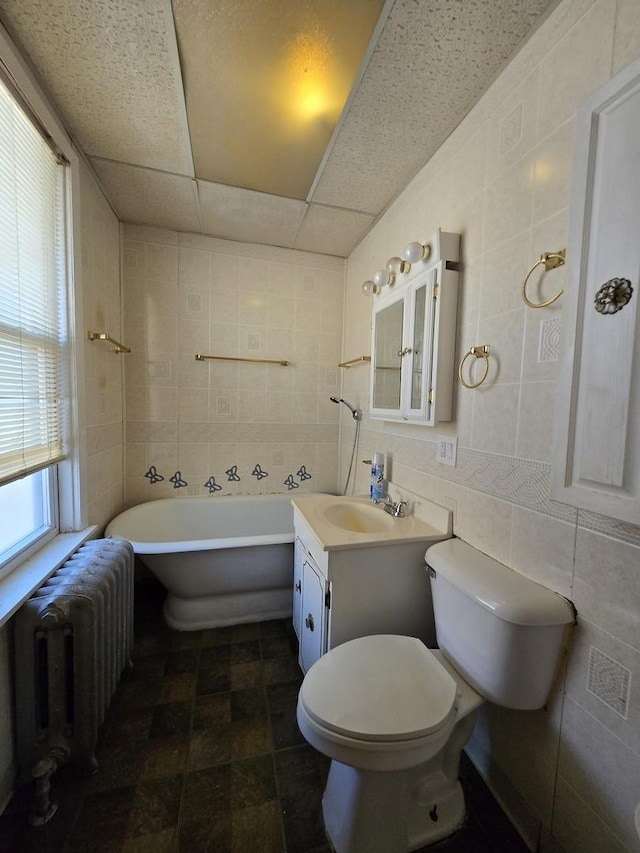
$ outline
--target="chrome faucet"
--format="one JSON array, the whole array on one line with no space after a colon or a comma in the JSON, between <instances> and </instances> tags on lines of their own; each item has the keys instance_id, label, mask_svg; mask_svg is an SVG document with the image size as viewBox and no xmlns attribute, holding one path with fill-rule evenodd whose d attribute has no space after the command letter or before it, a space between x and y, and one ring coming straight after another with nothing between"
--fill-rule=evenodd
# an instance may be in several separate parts
<instances>
[{"instance_id":1,"label":"chrome faucet","mask_svg":"<svg viewBox=\"0 0 640 853\"><path fill-rule=\"evenodd\" d=\"M398 501L396 502L390 499L388 495L382 500L375 500L374 503L382 503L384 511L396 518L401 518L405 517L405 508L408 504L408 501Z\"/></svg>"}]
</instances>

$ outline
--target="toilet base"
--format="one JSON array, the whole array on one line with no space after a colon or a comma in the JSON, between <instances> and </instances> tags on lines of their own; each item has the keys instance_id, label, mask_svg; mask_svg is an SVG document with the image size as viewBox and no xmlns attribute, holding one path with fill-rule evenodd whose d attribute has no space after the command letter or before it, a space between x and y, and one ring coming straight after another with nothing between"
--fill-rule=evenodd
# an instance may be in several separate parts
<instances>
[{"instance_id":1,"label":"toilet base","mask_svg":"<svg viewBox=\"0 0 640 853\"><path fill-rule=\"evenodd\" d=\"M323 799L323 814L327 835L336 853L408 853L449 836L461 826L466 815L463 793L458 781L449 784L439 773L415 787L415 770L385 772L361 771L333 760Z\"/></svg>"},{"instance_id":2,"label":"toilet base","mask_svg":"<svg viewBox=\"0 0 640 853\"><path fill-rule=\"evenodd\" d=\"M445 748L428 761L408 769L384 772L352 767L332 760L323 798L323 814L326 832L336 853L408 853L447 837L463 824L466 812L463 793L458 778L460 754L473 729L475 712L458 722Z\"/></svg>"}]
</instances>

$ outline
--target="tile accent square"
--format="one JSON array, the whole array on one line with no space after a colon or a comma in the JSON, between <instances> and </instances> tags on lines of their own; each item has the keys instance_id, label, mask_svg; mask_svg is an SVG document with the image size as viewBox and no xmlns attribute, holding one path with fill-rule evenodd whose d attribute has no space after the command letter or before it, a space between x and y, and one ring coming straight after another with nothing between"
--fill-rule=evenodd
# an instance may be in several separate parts
<instances>
[{"instance_id":1,"label":"tile accent square","mask_svg":"<svg viewBox=\"0 0 640 853\"><path fill-rule=\"evenodd\" d=\"M538 363L551 362L557 362L559 358L561 325L561 319L558 317L542 320L540 323L538 357Z\"/></svg>"},{"instance_id":2,"label":"tile accent square","mask_svg":"<svg viewBox=\"0 0 640 853\"><path fill-rule=\"evenodd\" d=\"M522 139L523 114L524 104L521 102L509 113L501 123L500 146L500 153L504 154L516 145Z\"/></svg>"}]
</instances>

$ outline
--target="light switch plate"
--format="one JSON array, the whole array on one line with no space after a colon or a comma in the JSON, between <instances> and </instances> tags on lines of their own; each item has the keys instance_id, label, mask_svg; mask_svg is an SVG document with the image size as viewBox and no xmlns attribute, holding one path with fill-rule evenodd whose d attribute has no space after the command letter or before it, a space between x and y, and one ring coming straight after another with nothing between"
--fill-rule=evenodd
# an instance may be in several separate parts
<instances>
[{"instance_id":1,"label":"light switch plate","mask_svg":"<svg viewBox=\"0 0 640 853\"><path fill-rule=\"evenodd\" d=\"M457 437L453 436L439 436L437 442L437 451L436 458L439 463L454 467L456 466L457 450Z\"/></svg>"}]
</instances>

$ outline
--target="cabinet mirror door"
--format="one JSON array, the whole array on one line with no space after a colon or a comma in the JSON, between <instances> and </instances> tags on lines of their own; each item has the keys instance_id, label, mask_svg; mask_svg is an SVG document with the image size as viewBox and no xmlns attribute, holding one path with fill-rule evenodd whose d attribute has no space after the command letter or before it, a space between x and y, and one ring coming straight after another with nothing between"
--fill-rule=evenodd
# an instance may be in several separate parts
<instances>
[{"instance_id":1,"label":"cabinet mirror door","mask_svg":"<svg viewBox=\"0 0 640 853\"><path fill-rule=\"evenodd\" d=\"M424 355L426 308L427 288L426 283L415 290L413 300L413 327L411 361L411 387L410 410L422 410L424 406L425 389L424 374Z\"/></svg>"},{"instance_id":2,"label":"cabinet mirror door","mask_svg":"<svg viewBox=\"0 0 640 853\"><path fill-rule=\"evenodd\" d=\"M378 311L374 315L374 324L373 407L379 409L399 410L401 399L401 373L403 329L403 316L404 304L403 299L399 300Z\"/></svg>"}]
</instances>

